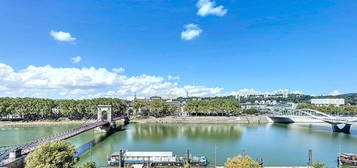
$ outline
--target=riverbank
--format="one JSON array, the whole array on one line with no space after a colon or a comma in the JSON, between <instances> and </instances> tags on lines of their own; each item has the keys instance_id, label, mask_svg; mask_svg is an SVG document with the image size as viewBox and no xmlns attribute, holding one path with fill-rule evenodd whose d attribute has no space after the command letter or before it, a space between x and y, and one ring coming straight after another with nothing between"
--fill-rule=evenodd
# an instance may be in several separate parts
<instances>
[{"instance_id":1,"label":"riverbank","mask_svg":"<svg viewBox=\"0 0 357 168\"><path fill-rule=\"evenodd\" d=\"M86 122L87 121L79 120L67 120L61 121L49 120L46 120L42 121L0 121L0 127L23 127L40 126L52 126L70 124L81 124ZM95 120L88 120L87 123L91 123L95 122Z\"/></svg>"},{"instance_id":2,"label":"riverbank","mask_svg":"<svg viewBox=\"0 0 357 168\"><path fill-rule=\"evenodd\" d=\"M192 124L201 123L238 123L247 124L252 123L257 124L268 123L270 122L267 118L266 116L242 116L236 117L206 116L200 117L196 116L192 117L181 117L167 116L169 117L154 118L156 117L140 118L135 118L130 121L130 122L139 123L194 123Z\"/></svg>"}]
</instances>

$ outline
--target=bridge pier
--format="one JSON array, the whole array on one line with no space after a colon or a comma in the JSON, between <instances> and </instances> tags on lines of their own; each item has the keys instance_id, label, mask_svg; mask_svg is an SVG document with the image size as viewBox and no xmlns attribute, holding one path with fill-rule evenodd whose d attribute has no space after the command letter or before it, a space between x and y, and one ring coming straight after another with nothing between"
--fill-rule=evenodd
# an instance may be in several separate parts
<instances>
[{"instance_id":1,"label":"bridge pier","mask_svg":"<svg viewBox=\"0 0 357 168\"><path fill-rule=\"evenodd\" d=\"M332 126L333 132L342 132L347 134L351 134L350 133L351 124L344 124L344 126L342 128L338 127L338 124L331 124Z\"/></svg>"}]
</instances>

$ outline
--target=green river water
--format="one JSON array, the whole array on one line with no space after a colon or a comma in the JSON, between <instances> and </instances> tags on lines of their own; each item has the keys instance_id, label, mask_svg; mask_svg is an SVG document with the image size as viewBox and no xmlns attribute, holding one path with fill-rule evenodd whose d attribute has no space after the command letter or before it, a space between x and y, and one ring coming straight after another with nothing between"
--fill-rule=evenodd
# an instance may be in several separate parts
<instances>
[{"instance_id":1,"label":"green river water","mask_svg":"<svg viewBox=\"0 0 357 168\"><path fill-rule=\"evenodd\" d=\"M186 150L190 149L192 154L197 156L206 155L213 166L216 158L217 165L223 165L228 157L232 157L243 152L255 158L263 158L265 165L274 166L302 166L306 165L308 158L308 149L312 149L313 153L313 160L319 160L328 164L329 167L336 167L337 162L336 158L339 151L357 153L357 133L356 126L352 126L352 134L332 133L329 125L321 124L317 125L305 124L292 124L288 125L280 124L129 124L124 131L117 132L109 136L105 139L80 156L80 164L90 160L96 161L98 165L106 165L106 158L114 152L124 149L135 151L172 151L179 156L183 156ZM64 126L30 127L0 127L0 146L10 145L27 142L32 140L76 127L76 125L62 125ZM67 140L77 147L78 147L92 140L99 133L90 131Z\"/></svg>"}]
</instances>

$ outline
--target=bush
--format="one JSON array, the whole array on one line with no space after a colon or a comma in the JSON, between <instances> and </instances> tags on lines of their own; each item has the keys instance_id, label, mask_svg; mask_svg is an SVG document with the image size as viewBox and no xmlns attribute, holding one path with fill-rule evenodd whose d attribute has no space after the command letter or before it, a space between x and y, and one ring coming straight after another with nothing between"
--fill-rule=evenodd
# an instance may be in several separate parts
<instances>
[{"instance_id":1,"label":"bush","mask_svg":"<svg viewBox=\"0 0 357 168\"><path fill-rule=\"evenodd\" d=\"M84 168L96 168L96 163L92 161L90 161L86 163L81 167Z\"/></svg>"},{"instance_id":2,"label":"bush","mask_svg":"<svg viewBox=\"0 0 357 168\"><path fill-rule=\"evenodd\" d=\"M260 167L259 163L250 158L249 156L245 155L239 155L233 158L228 159L226 163L225 164L224 168L260 168Z\"/></svg>"},{"instance_id":3,"label":"bush","mask_svg":"<svg viewBox=\"0 0 357 168\"><path fill-rule=\"evenodd\" d=\"M326 168L326 165L323 163L319 161L316 162L312 164L312 168Z\"/></svg>"},{"instance_id":4,"label":"bush","mask_svg":"<svg viewBox=\"0 0 357 168\"><path fill-rule=\"evenodd\" d=\"M72 168L78 160L73 157L73 156L76 152L76 150L74 146L69 143L65 141L54 141L56 142L49 143L49 142L45 143L39 147L39 148L32 152L26 157L25 162L25 168Z\"/></svg>"}]
</instances>

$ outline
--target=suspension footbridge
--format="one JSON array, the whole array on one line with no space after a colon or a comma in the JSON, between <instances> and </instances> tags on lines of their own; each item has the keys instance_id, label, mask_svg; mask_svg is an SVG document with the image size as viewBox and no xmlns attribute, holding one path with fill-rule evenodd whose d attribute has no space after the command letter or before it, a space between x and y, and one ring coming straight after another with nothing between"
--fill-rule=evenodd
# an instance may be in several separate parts
<instances>
[{"instance_id":1,"label":"suspension footbridge","mask_svg":"<svg viewBox=\"0 0 357 168\"><path fill-rule=\"evenodd\" d=\"M36 149L41 145L46 142L51 142L61 140L65 140L80 134L96 128L106 131L110 131L115 125L115 122L119 120L124 120L124 122L128 122L128 117L125 115L119 116L121 117L112 118L111 111L111 106L107 105L102 105L98 107L97 121L93 123L86 122L75 128L69 130L45 137L31 141L31 142L9 146L0 147L0 167L12 167L13 163L20 159L23 159L28 154Z\"/></svg>"}]
</instances>

